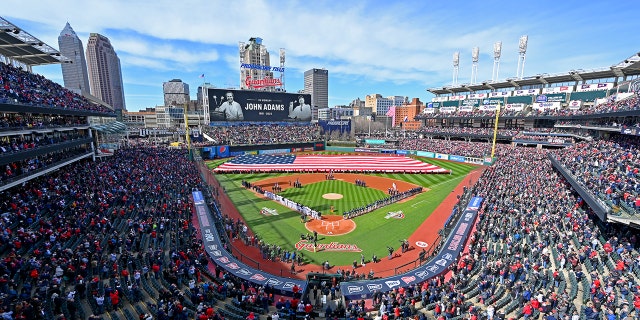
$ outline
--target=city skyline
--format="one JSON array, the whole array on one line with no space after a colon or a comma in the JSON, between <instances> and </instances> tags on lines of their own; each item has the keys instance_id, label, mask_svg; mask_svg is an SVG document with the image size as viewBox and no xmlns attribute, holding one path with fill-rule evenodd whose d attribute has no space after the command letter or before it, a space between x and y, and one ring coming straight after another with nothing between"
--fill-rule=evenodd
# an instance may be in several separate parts
<instances>
[{"instance_id":1,"label":"city skyline","mask_svg":"<svg viewBox=\"0 0 640 320\"><path fill-rule=\"evenodd\" d=\"M239 71L238 42L254 37L261 37L272 56L277 58L279 48L286 48L286 92L295 93L304 88L304 71L315 68L326 68L331 74L329 85L329 106L347 105L356 98L364 99L367 94L398 95L429 101L432 96L426 89L451 85L452 53L460 52L459 83L470 83L472 48L479 47L478 82L492 79L493 43L503 42L499 79L516 76L519 36L528 35L529 41L524 76L605 67L618 63L639 51L640 35L635 32L634 10L612 11L613 1L588 3L574 1L507 4L499 2L442 2L424 3L417 1L398 3L371 1L358 3L326 2L319 3L264 1L242 1L229 4L192 2L177 6L171 1L156 1L153 6L116 0L107 4L96 1L60 1L57 6L44 6L34 0L8 0L9 11L2 16L56 49L59 33L68 21L85 45L90 33L99 33L109 38L121 61L127 109L134 111L163 104L163 83L173 79L180 79L190 85L192 98L196 96L195 89L205 81L219 88L239 87ZM33 71L59 83L64 83L60 65L34 67ZM571 13L572 18L558 19L560 12Z\"/></svg>"}]
</instances>

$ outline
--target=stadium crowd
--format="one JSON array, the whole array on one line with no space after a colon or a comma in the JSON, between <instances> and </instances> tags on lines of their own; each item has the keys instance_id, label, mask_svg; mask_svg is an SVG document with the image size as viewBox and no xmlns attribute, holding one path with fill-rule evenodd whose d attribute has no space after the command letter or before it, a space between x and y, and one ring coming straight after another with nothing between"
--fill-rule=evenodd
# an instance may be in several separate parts
<instances>
[{"instance_id":1,"label":"stadium crowd","mask_svg":"<svg viewBox=\"0 0 640 320\"><path fill-rule=\"evenodd\" d=\"M617 100L614 95L606 102L587 106L583 106L579 109L572 110L568 108L549 109L534 109L531 107L527 107L521 111L501 109L500 113L500 117L517 117L524 118L529 117L550 116L559 117L583 115L605 114L615 112L619 112L637 110L640 108L639 99L637 94L633 94L632 96ZM416 117L419 119L442 118L466 118L489 117L495 117L495 111L491 111L476 109L472 111L438 112L436 113L423 113Z\"/></svg>"},{"instance_id":2,"label":"stadium crowd","mask_svg":"<svg viewBox=\"0 0 640 320\"><path fill-rule=\"evenodd\" d=\"M640 209L640 189L639 172L640 168L637 162L637 158L640 147L637 136L618 136L608 140L598 140L580 143L574 148L559 151L557 159L577 177L580 182L596 195L610 201L616 206L623 206L631 209L634 214Z\"/></svg>"},{"instance_id":3,"label":"stadium crowd","mask_svg":"<svg viewBox=\"0 0 640 320\"><path fill-rule=\"evenodd\" d=\"M77 132L71 131L66 132L58 132L54 134L45 134L33 136L29 135L25 137L24 135L3 137L5 140L0 142L0 157L4 155L34 149L39 147L57 144L87 137Z\"/></svg>"},{"instance_id":4,"label":"stadium crowd","mask_svg":"<svg viewBox=\"0 0 640 320\"><path fill-rule=\"evenodd\" d=\"M119 150L114 156L99 162L85 161L61 168L56 173L29 181L24 186L11 189L0 196L1 227L0 248L3 258L0 263L0 313L13 319L34 319L38 318L59 319L81 319L89 316L80 305L88 304L95 317L105 311L121 308L124 302L131 303L139 300L144 292L153 297L149 306L156 319L187 319L195 314L195 306L184 299L190 295L184 288L195 283L207 262L201 243L191 225L191 204L189 198L192 188L202 187L198 173L182 151L159 148L137 148Z\"/></svg>"},{"instance_id":5,"label":"stadium crowd","mask_svg":"<svg viewBox=\"0 0 640 320\"><path fill-rule=\"evenodd\" d=\"M321 127L314 125L283 125L246 125L226 127L208 127L203 132L213 139L210 143L218 145L222 144L235 146L236 145L248 145L269 144L288 143L311 142L323 140L321 133Z\"/></svg>"},{"instance_id":6,"label":"stadium crowd","mask_svg":"<svg viewBox=\"0 0 640 320\"><path fill-rule=\"evenodd\" d=\"M112 114L114 112L107 107L93 103L86 98L76 94L56 83L47 79L43 76L25 71L20 68L16 67L0 62L0 102L8 102L53 108L81 110Z\"/></svg>"},{"instance_id":7,"label":"stadium crowd","mask_svg":"<svg viewBox=\"0 0 640 320\"><path fill-rule=\"evenodd\" d=\"M86 120L83 120L78 117L68 116L60 116L42 115L40 116L26 115L15 113L4 113L0 119L0 130L5 131L13 130L12 131L28 129L34 129L57 128L66 126L81 125L86 125Z\"/></svg>"},{"instance_id":8,"label":"stadium crowd","mask_svg":"<svg viewBox=\"0 0 640 320\"><path fill-rule=\"evenodd\" d=\"M553 169L546 150L527 148L501 149L498 161L486 170L473 191L475 195L484 198L475 231L471 235L468 249L452 268L450 276L441 276L407 289L375 293L373 301L379 315L422 316L414 311L417 300L438 319L465 318L505 319L510 314L515 314L514 318L537 319L611 319L608 315L618 315L621 320L635 312L636 320L640 315L640 256L638 252L640 242L634 230L619 225L599 223L588 209L584 210L582 200L571 192L571 186ZM366 312L356 300L348 304L347 313L356 316Z\"/></svg>"},{"instance_id":9,"label":"stadium crowd","mask_svg":"<svg viewBox=\"0 0 640 320\"><path fill-rule=\"evenodd\" d=\"M80 146L70 148L64 148L34 157L4 164L3 169L0 173L0 186L9 180L14 180L33 173L36 171L41 170L79 155L85 154L90 151L86 147Z\"/></svg>"}]
</instances>

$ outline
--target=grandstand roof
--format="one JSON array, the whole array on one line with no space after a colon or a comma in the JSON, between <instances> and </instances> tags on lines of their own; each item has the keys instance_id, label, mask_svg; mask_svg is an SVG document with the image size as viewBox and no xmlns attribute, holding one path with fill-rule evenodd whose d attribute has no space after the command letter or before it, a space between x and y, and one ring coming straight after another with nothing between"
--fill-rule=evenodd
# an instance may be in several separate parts
<instances>
[{"instance_id":1,"label":"grandstand roof","mask_svg":"<svg viewBox=\"0 0 640 320\"><path fill-rule=\"evenodd\" d=\"M30 34L0 16L0 55L27 65L32 66L59 63L71 63L70 59L64 56L57 50L41 41Z\"/></svg>"},{"instance_id":2,"label":"grandstand roof","mask_svg":"<svg viewBox=\"0 0 640 320\"><path fill-rule=\"evenodd\" d=\"M123 122L114 121L109 123L104 124L100 124L91 126L91 128L103 133L111 134L116 133L122 133L126 130L126 126Z\"/></svg>"},{"instance_id":3,"label":"grandstand roof","mask_svg":"<svg viewBox=\"0 0 640 320\"><path fill-rule=\"evenodd\" d=\"M540 74L519 79L515 78L510 78L500 81L486 81L476 84L462 84L455 86L448 86L426 89L435 95L450 94L471 93L476 91L493 90L504 88L518 88L526 86L539 85L543 85L576 81L576 82L586 80L612 78L633 75L640 75L640 52L639 52L613 66L598 69L588 70L579 69L557 74Z\"/></svg>"}]
</instances>

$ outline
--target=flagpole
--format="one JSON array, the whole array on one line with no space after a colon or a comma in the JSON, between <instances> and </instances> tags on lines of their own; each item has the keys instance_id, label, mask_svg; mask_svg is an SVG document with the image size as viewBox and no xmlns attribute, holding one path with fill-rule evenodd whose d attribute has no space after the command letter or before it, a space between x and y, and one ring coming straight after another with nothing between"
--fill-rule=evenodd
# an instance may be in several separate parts
<instances>
[{"instance_id":1,"label":"flagpole","mask_svg":"<svg viewBox=\"0 0 640 320\"><path fill-rule=\"evenodd\" d=\"M495 153L496 141L497 137L498 127L499 116L501 108L501 104L499 103L498 102L496 109L496 114L494 127L493 140L492 146L491 157L493 160Z\"/></svg>"},{"instance_id":2,"label":"flagpole","mask_svg":"<svg viewBox=\"0 0 640 320\"><path fill-rule=\"evenodd\" d=\"M209 126L210 122L210 118L208 98L208 93L205 87L206 85L206 80L204 72L201 76L203 82L201 92L202 96L203 110L204 115L203 116L205 124L205 126Z\"/></svg>"}]
</instances>

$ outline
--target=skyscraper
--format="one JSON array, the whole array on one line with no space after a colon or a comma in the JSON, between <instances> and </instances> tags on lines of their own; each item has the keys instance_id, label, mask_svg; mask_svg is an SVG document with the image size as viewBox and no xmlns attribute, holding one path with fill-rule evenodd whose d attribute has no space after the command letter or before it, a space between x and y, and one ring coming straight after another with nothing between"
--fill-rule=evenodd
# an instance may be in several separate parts
<instances>
[{"instance_id":1,"label":"skyscraper","mask_svg":"<svg viewBox=\"0 0 640 320\"><path fill-rule=\"evenodd\" d=\"M83 44L68 22L67 23L61 32L58 38L58 42L60 53L70 59L71 63L61 63L64 84L66 88L79 94L90 93L90 88L89 84L87 66L85 58Z\"/></svg>"},{"instance_id":2,"label":"skyscraper","mask_svg":"<svg viewBox=\"0 0 640 320\"><path fill-rule=\"evenodd\" d=\"M328 70L324 69L317 69L316 68L305 71L304 76L304 93L311 94L312 101L311 106L319 108L328 108Z\"/></svg>"},{"instance_id":3,"label":"skyscraper","mask_svg":"<svg viewBox=\"0 0 640 320\"><path fill-rule=\"evenodd\" d=\"M120 61L108 38L97 33L91 33L88 42L86 52L91 90L92 94L106 103L110 105L116 110L126 110Z\"/></svg>"},{"instance_id":4,"label":"skyscraper","mask_svg":"<svg viewBox=\"0 0 640 320\"><path fill-rule=\"evenodd\" d=\"M178 106L185 107L190 101L189 85L183 82L179 79L174 79L163 83L164 105L167 106Z\"/></svg>"},{"instance_id":5,"label":"skyscraper","mask_svg":"<svg viewBox=\"0 0 640 320\"><path fill-rule=\"evenodd\" d=\"M251 37L248 43L239 42L239 51L241 67L240 70L240 89L247 90L276 91L282 90L282 78L274 78L273 70L278 70L279 67L272 68L270 62L270 55L266 47L262 43L262 39L258 37Z\"/></svg>"}]
</instances>

